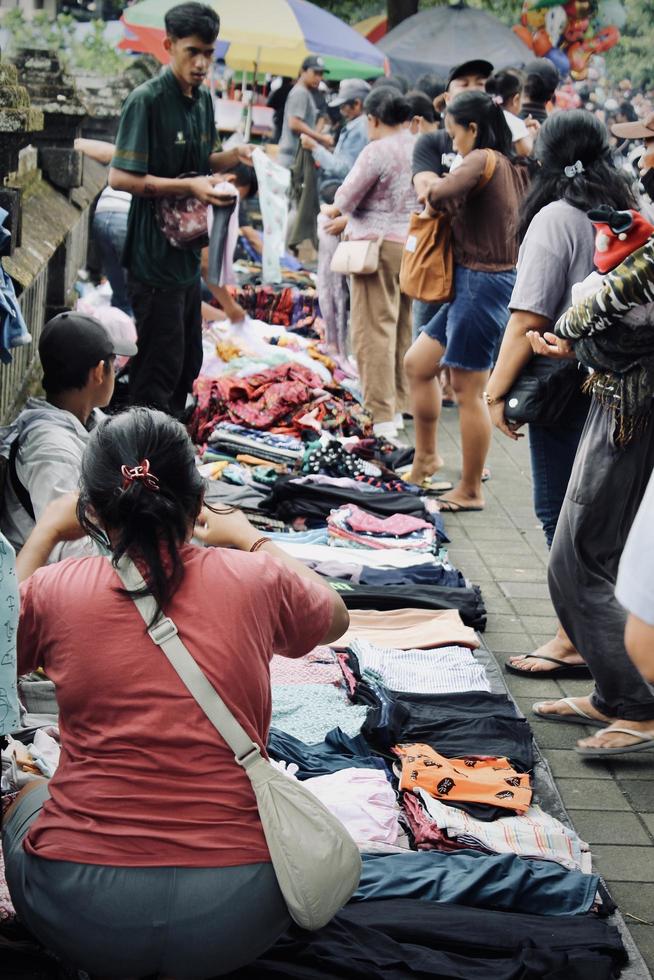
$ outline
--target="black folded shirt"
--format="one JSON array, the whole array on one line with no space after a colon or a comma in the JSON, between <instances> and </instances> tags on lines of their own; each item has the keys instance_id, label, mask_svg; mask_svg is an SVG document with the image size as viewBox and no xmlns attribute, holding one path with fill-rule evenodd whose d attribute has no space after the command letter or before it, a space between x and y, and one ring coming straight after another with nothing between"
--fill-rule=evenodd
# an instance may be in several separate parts
<instances>
[{"instance_id":1,"label":"black folded shirt","mask_svg":"<svg viewBox=\"0 0 654 980\"><path fill-rule=\"evenodd\" d=\"M369 609L386 610L402 608L423 608L436 610L451 609L458 610L464 623L481 632L486 628L486 611L480 588L476 586L465 588L452 588L444 586L423 584L391 585L365 585L337 579L328 579L329 583L341 596L349 609ZM334 549L336 558L338 549Z\"/></svg>"},{"instance_id":2,"label":"black folded shirt","mask_svg":"<svg viewBox=\"0 0 654 980\"><path fill-rule=\"evenodd\" d=\"M442 904L418 899L394 899L350 903L326 926L312 934L294 926L267 952L251 965L229 975L234 980L259 980L263 978L297 978L301 980L427 980L607 980L616 977L629 959L617 929L592 916L542 916Z\"/></svg>"}]
</instances>

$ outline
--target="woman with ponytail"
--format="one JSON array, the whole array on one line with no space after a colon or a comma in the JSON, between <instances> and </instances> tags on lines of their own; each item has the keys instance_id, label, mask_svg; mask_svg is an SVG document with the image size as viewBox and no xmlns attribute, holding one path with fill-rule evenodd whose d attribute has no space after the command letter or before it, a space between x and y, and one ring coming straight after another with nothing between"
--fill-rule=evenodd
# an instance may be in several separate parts
<instances>
[{"instance_id":1,"label":"woman with ponytail","mask_svg":"<svg viewBox=\"0 0 654 980\"><path fill-rule=\"evenodd\" d=\"M400 265L411 213L416 210L418 202L412 187L412 158L415 139L407 127L412 115L411 105L401 93L389 86L378 86L365 99L364 109L368 117L368 143L336 194L333 207L322 209L333 217L348 215L346 237L350 240L377 240L381 242L378 268L372 274L351 276L351 341L361 380L365 407L373 418L375 434L392 438L403 425L402 412L408 408L408 389L403 367L404 356L412 340L412 310L410 298L401 293L399 282Z\"/></svg>"},{"instance_id":2,"label":"woman with ponytail","mask_svg":"<svg viewBox=\"0 0 654 980\"><path fill-rule=\"evenodd\" d=\"M482 396L508 316L508 303L514 284L518 245L518 210L528 178L526 166L514 163L511 135L502 110L489 95L476 91L459 94L447 107L446 126L463 161L446 176L433 178L426 190L424 201L428 214L444 210L451 215L455 264L454 296L425 327L405 358L415 426L416 450L410 479L429 490L434 472L443 465L437 449L437 433L442 397L438 376L441 366L448 367L459 410L463 461L461 480L441 501L441 509L454 512L483 509L482 473L491 438L491 422Z\"/></svg>"},{"instance_id":3,"label":"woman with ponytail","mask_svg":"<svg viewBox=\"0 0 654 980\"><path fill-rule=\"evenodd\" d=\"M190 653L245 730L265 754L271 715L270 660L274 652L293 659L342 635L349 622L343 602L317 575L283 554L236 510L218 514L203 508L204 484L195 464L194 449L182 424L163 413L138 407L101 423L90 437L82 462L77 529L66 497L58 500L45 512L18 557L18 574L22 581L17 657L19 675L43 667L55 684L60 708L61 762L50 781L34 780L21 793L3 820L3 847L9 891L23 924L69 967L102 977L210 977L238 969L266 950L291 923L272 865L249 778L151 637L114 567L126 555L136 564L160 610L173 621ZM66 560L40 569L56 542L84 531L103 543L108 555ZM191 545L191 534L215 548Z\"/></svg>"},{"instance_id":4,"label":"woman with ponytail","mask_svg":"<svg viewBox=\"0 0 654 980\"><path fill-rule=\"evenodd\" d=\"M543 335L571 305L572 286L592 273L596 233L586 213L604 204L617 211L635 207L630 182L613 165L606 127L592 114L582 109L553 114L541 125L534 152L539 165L521 209L520 224L521 243L516 284L509 303L511 314L498 358L486 392L493 424L513 441L522 437L519 428L505 419L506 396L534 356L527 333L533 329ZM577 389L558 424L529 424L529 439L535 512L542 525L548 548L552 543L589 405L589 398L581 392L582 375ZM555 676L588 676L582 658L560 626L555 637L529 655L511 658L507 670L536 678L546 673Z\"/></svg>"}]
</instances>

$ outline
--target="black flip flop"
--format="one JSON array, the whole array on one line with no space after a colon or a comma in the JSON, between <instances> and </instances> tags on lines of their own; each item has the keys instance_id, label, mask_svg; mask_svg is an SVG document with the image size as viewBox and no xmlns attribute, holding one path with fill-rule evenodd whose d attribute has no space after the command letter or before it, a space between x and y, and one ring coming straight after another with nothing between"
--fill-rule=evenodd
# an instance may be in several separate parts
<instances>
[{"instance_id":1,"label":"black flip flop","mask_svg":"<svg viewBox=\"0 0 654 980\"><path fill-rule=\"evenodd\" d=\"M505 670L511 674L536 678L581 678L583 679L592 677L589 668L584 664L575 665L563 663L557 659L532 653L524 655L523 659L538 659L560 665L551 671L533 671L516 667L509 663L505 663Z\"/></svg>"}]
</instances>

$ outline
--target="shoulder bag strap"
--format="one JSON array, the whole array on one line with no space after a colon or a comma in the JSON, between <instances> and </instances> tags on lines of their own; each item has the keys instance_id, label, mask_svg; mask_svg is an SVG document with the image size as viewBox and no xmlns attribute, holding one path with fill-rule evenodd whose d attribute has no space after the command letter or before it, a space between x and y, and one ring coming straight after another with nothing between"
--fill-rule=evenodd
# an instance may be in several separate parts
<instances>
[{"instance_id":1,"label":"shoulder bag strap","mask_svg":"<svg viewBox=\"0 0 654 980\"><path fill-rule=\"evenodd\" d=\"M154 644L161 649L182 681L205 714L234 753L236 761L245 769L261 755L259 747L248 735L234 717L204 673L194 659L181 639L175 624L171 619L160 614L154 626L148 629L148 633ZM125 588L132 591L144 588L146 583L131 559L123 555L115 569ZM146 625L150 622L156 611L156 602L151 595L131 596Z\"/></svg>"},{"instance_id":2,"label":"shoulder bag strap","mask_svg":"<svg viewBox=\"0 0 654 980\"><path fill-rule=\"evenodd\" d=\"M474 191L475 194L479 193L485 188L492 178L496 169L497 163L497 153L491 149L485 149L486 160L483 172Z\"/></svg>"},{"instance_id":3,"label":"shoulder bag strap","mask_svg":"<svg viewBox=\"0 0 654 980\"><path fill-rule=\"evenodd\" d=\"M17 458L19 447L19 439L17 435L11 445L8 458L8 472L12 488L20 504L32 520L36 520L35 513L29 492L20 480L17 471Z\"/></svg>"}]
</instances>

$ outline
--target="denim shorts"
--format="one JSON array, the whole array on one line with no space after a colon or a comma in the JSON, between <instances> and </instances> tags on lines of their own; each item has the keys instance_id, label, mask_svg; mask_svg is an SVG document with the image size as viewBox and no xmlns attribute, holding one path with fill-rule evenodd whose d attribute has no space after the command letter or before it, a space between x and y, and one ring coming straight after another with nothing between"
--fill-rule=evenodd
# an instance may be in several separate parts
<instances>
[{"instance_id":1,"label":"denim shorts","mask_svg":"<svg viewBox=\"0 0 654 980\"><path fill-rule=\"evenodd\" d=\"M494 363L509 315L508 304L514 287L516 271L496 272L477 271L461 266L455 266L455 296L451 302L443 305L433 318L422 328L424 333L442 345L446 349L441 365L471 371L485 371L490 369Z\"/></svg>"},{"instance_id":2,"label":"denim shorts","mask_svg":"<svg viewBox=\"0 0 654 980\"><path fill-rule=\"evenodd\" d=\"M46 782L21 799L3 827L3 849L9 892L20 918L46 948L58 955L67 964L101 976L144 976L161 972L185 980L221 975L246 965L267 950L292 923L270 863L210 868L169 867L113 867L45 859L26 853L23 841L49 794Z\"/></svg>"}]
</instances>

